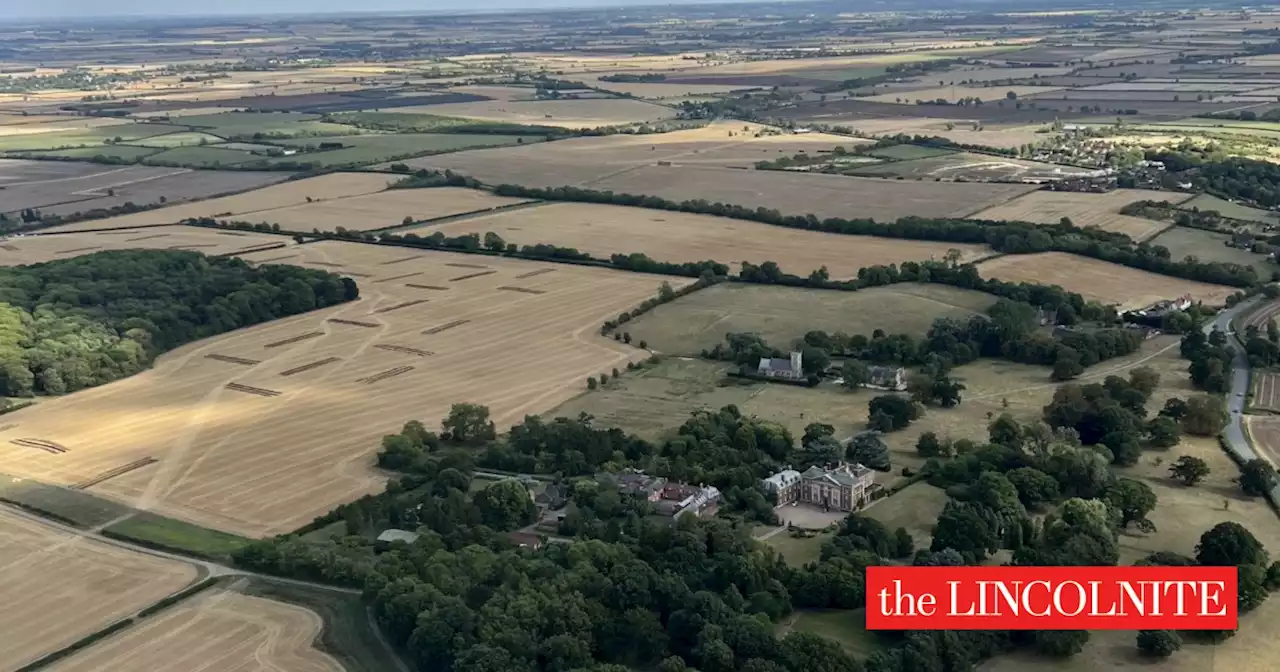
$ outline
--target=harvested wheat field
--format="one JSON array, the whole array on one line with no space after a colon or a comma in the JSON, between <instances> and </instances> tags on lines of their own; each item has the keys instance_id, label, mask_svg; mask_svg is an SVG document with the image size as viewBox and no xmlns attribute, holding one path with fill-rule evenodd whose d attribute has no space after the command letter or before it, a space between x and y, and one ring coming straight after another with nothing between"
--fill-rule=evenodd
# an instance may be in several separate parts
<instances>
[{"instance_id":1,"label":"harvested wheat field","mask_svg":"<svg viewBox=\"0 0 1280 672\"><path fill-rule=\"evenodd\" d=\"M1037 191L997 206L975 213L972 218L991 220L1014 220L1045 224L1055 224L1065 217L1078 227L1095 227L1108 231L1124 234L1139 242L1147 240L1169 226L1169 224L1143 218L1118 214L1125 205L1144 200L1167 201L1177 203L1187 199L1190 195L1135 189L1119 189L1106 193L1089 193Z\"/></svg>"},{"instance_id":2,"label":"harvested wheat field","mask_svg":"<svg viewBox=\"0 0 1280 672\"><path fill-rule=\"evenodd\" d=\"M430 105L415 111L426 111L432 114L490 122L531 124L569 128L589 128L661 121L677 116L671 108L637 100L622 98L599 99L506 101L498 100Z\"/></svg>"},{"instance_id":3,"label":"harvested wheat field","mask_svg":"<svg viewBox=\"0 0 1280 672\"><path fill-rule=\"evenodd\" d=\"M381 191L400 177L391 175L375 173L332 173L316 177L286 182L239 194L99 220L93 220L47 228L49 232L77 231L116 228L127 228L173 224L189 218L208 217L226 219L261 211L302 204L312 201L326 201L363 195Z\"/></svg>"},{"instance_id":4,"label":"harvested wheat field","mask_svg":"<svg viewBox=\"0 0 1280 672\"><path fill-rule=\"evenodd\" d=\"M823 233L706 215L597 204L559 203L509 211L414 230L421 236L438 231L450 236L493 231L505 240L522 245L544 243L574 248L603 259L613 254L643 253L654 259L669 262L719 261L735 268L745 260L756 264L773 260L786 272L804 276L825 265L833 279L855 278L858 269L871 265L942 259L950 249L960 249L966 262L990 254L990 250L982 246Z\"/></svg>"},{"instance_id":5,"label":"harvested wheat field","mask_svg":"<svg viewBox=\"0 0 1280 672\"><path fill-rule=\"evenodd\" d=\"M330 241L244 255L258 262L305 264L354 277L361 287L361 300L248 328L184 346L159 358L151 370L124 380L44 401L8 415L0 439L0 461L9 473L57 484L85 484L90 492L206 526L253 536L287 532L340 504L381 488L385 476L371 467L382 436L414 418L435 426L457 401L487 404L498 424L509 424L553 407L581 391L588 377L648 356L647 352L598 336L599 324L655 294L664 280L678 287L688 280L592 268ZM98 483L93 481L126 465L137 467ZM64 452L40 449L51 442Z\"/></svg>"},{"instance_id":6,"label":"harvested wheat field","mask_svg":"<svg viewBox=\"0 0 1280 672\"><path fill-rule=\"evenodd\" d=\"M28 236L0 241L0 266L13 266L51 261L106 250L139 249L169 249L194 251L209 255L232 254L295 245L289 237L250 232L232 231L178 225L52 235Z\"/></svg>"},{"instance_id":7,"label":"harvested wheat field","mask_svg":"<svg viewBox=\"0 0 1280 672\"><path fill-rule=\"evenodd\" d=\"M802 153L828 152L839 146L849 148L872 141L820 133L794 134L758 124L721 121L702 127L657 134L635 135L622 134L580 138L496 149L474 150L405 161L409 166L451 169L471 175L484 182L496 184L505 182L530 186L592 185L596 181L632 170L665 162L680 166L690 165L751 168L756 163Z\"/></svg>"},{"instance_id":8,"label":"harvested wheat field","mask_svg":"<svg viewBox=\"0 0 1280 672\"><path fill-rule=\"evenodd\" d=\"M419 189L395 189L371 194L298 205L258 212L246 216L250 221L278 224L286 231L332 231L339 227L350 230L367 231L399 226L406 216L419 221L513 205L529 201L522 199L497 196L487 191L453 187L439 187Z\"/></svg>"},{"instance_id":9,"label":"harvested wheat field","mask_svg":"<svg viewBox=\"0 0 1280 672\"><path fill-rule=\"evenodd\" d=\"M977 266L983 277L1015 282L1034 282L1061 286L1067 290L1081 294L1084 298L1124 309L1137 309L1157 301L1190 294L1195 301L1211 306L1224 306L1227 297L1240 290L1231 287L1186 280L1065 253L1050 252L1041 254L1007 255L982 262Z\"/></svg>"},{"instance_id":10,"label":"harvested wheat field","mask_svg":"<svg viewBox=\"0 0 1280 672\"><path fill-rule=\"evenodd\" d=\"M0 611L0 669L12 670L68 645L185 587L197 577L196 566L131 551L55 529L36 519L0 506L0 595L4 596L5 608Z\"/></svg>"},{"instance_id":11,"label":"harvested wheat field","mask_svg":"<svg viewBox=\"0 0 1280 672\"><path fill-rule=\"evenodd\" d=\"M317 613L298 606L223 590L215 590L201 594L53 665L48 669L58 672L96 672L104 670L197 670L201 672L237 672L245 670L304 672L343 672L343 667L331 656L313 647L324 625Z\"/></svg>"}]
</instances>

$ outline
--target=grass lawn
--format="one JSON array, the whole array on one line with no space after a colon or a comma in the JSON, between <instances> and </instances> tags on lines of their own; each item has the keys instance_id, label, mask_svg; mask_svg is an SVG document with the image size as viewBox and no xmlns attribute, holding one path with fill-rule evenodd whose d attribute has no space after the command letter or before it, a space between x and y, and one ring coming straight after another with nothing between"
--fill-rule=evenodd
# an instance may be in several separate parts
<instances>
[{"instance_id":1,"label":"grass lawn","mask_svg":"<svg viewBox=\"0 0 1280 672\"><path fill-rule=\"evenodd\" d=\"M844 292L736 283L721 283L660 306L625 325L621 330L631 333L634 343L644 339L650 348L666 354L694 355L721 343L728 332L756 332L774 347L786 348L811 329L869 335L877 328L893 333L908 333L922 337L935 320L942 317L966 318L976 313L982 313L997 300L992 295L943 285L906 283L851 292Z\"/></svg>"},{"instance_id":2,"label":"grass lawn","mask_svg":"<svg viewBox=\"0 0 1280 672\"><path fill-rule=\"evenodd\" d=\"M253 578L239 592L249 595L295 604L312 610L322 618L324 625L316 647L335 657L342 665L345 672L393 672L400 667L374 630L374 625L366 606L359 596L274 581L270 579Z\"/></svg>"},{"instance_id":3,"label":"grass lawn","mask_svg":"<svg viewBox=\"0 0 1280 672\"><path fill-rule=\"evenodd\" d=\"M1171 258L1177 261L1191 255L1205 262L1221 262L1234 263L1253 267L1261 278L1267 279L1280 269L1280 265L1268 262L1267 256L1225 245L1231 239L1228 234L1217 233L1186 227L1176 226L1150 240L1150 244L1161 245L1169 249ZM1181 209L1187 209L1185 205Z\"/></svg>"},{"instance_id":4,"label":"grass lawn","mask_svg":"<svg viewBox=\"0 0 1280 672\"><path fill-rule=\"evenodd\" d=\"M1207 194L1201 194L1180 204L1179 209L1188 210L1197 209L1201 211L1216 211L1221 215L1229 218L1267 223L1275 223L1280 222L1280 214L1239 204Z\"/></svg>"},{"instance_id":5,"label":"grass lawn","mask_svg":"<svg viewBox=\"0 0 1280 672\"><path fill-rule=\"evenodd\" d=\"M105 528L103 534L164 550L222 561L229 560L230 554L249 543L250 539L145 512L140 513Z\"/></svg>"},{"instance_id":6,"label":"grass lawn","mask_svg":"<svg viewBox=\"0 0 1280 672\"><path fill-rule=\"evenodd\" d=\"M825 610L797 612L796 619L791 627L792 631L813 633L830 639L838 643L850 654L859 659L864 659L884 647L884 643L879 635L865 630L865 609L855 610Z\"/></svg>"},{"instance_id":7,"label":"grass lawn","mask_svg":"<svg viewBox=\"0 0 1280 672\"><path fill-rule=\"evenodd\" d=\"M342 143L344 148L319 151L310 151L292 156L272 159L273 164L308 163L318 166L339 166L351 164L368 164L391 160L397 157L416 156L487 147L542 141L542 136L429 133L414 134L374 134L319 138L299 138L278 141L280 145L300 148L317 147L322 142Z\"/></svg>"},{"instance_id":8,"label":"grass lawn","mask_svg":"<svg viewBox=\"0 0 1280 672\"><path fill-rule=\"evenodd\" d=\"M919 146L906 144L902 144L869 151L866 155L892 160L904 161L944 156L955 152L952 150Z\"/></svg>"},{"instance_id":9,"label":"grass lawn","mask_svg":"<svg viewBox=\"0 0 1280 672\"><path fill-rule=\"evenodd\" d=\"M862 515L879 521L892 531L902 526L911 534L917 549L929 547L932 537L932 529L947 500L946 492L925 482L918 482L893 495L873 503Z\"/></svg>"},{"instance_id":10,"label":"grass lawn","mask_svg":"<svg viewBox=\"0 0 1280 672\"><path fill-rule=\"evenodd\" d=\"M794 537L785 529L763 542L781 554L789 566L799 568L809 563L818 561L823 543L833 536L829 533L818 534L810 537Z\"/></svg>"},{"instance_id":11,"label":"grass lawn","mask_svg":"<svg viewBox=\"0 0 1280 672\"><path fill-rule=\"evenodd\" d=\"M89 528L102 525L127 515L132 511L130 507L77 490L63 488L0 474L0 501L4 501L58 521L84 528Z\"/></svg>"}]
</instances>

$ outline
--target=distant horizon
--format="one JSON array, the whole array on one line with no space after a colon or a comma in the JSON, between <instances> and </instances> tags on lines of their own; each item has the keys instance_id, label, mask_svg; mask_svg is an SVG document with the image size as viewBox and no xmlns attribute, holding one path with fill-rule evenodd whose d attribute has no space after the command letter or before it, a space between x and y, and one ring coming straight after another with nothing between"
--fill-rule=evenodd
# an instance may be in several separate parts
<instances>
[{"instance_id":1,"label":"distant horizon","mask_svg":"<svg viewBox=\"0 0 1280 672\"><path fill-rule=\"evenodd\" d=\"M666 6L680 7L689 5L732 4L775 2L799 2L803 0L466 0L437 0L424 7L413 0L365 0L355 10L350 3L327 0L219 0L211 5L188 5L189 11L166 0L123 0L113 3L102 3L91 0L50 0L43 2L32 0L0 0L0 23L38 20L86 22L101 19L133 18L178 19L291 16L324 16L474 14L510 11L541 11ZM16 6L11 9L4 8L11 3Z\"/></svg>"}]
</instances>

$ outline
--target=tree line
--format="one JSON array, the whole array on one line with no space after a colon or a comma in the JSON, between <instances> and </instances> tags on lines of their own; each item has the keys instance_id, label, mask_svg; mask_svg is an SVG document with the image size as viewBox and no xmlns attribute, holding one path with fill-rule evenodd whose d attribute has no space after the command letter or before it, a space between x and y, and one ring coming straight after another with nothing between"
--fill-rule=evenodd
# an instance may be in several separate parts
<instances>
[{"instance_id":1,"label":"tree line","mask_svg":"<svg viewBox=\"0 0 1280 672\"><path fill-rule=\"evenodd\" d=\"M678 202L654 196L619 193L570 187L535 188L502 183L493 189L497 195L559 201L600 203L714 215L794 228L842 234L987 245L999 252L1021 254L1055 251L1069 253L1180 278L1246 288L1260 281L1252 267L1222 262L1203 262L1190 257L1180 261L1171 260L1167 247L1135 243L1125 235L1074 226L1068 220L1055 225L1040 225L1024 222L908 217L892 222L879 222L869 219L818 218L813 215L784 215L775 209L745 207L697 199Z\"/></svg>"},{"instance_id":2,"label":"tree line","mask_svg":"<svg viewBox=\"0 0 1280 672\"><path fill-rule=\"evenodd\" d=\"M126 377L147 368L157 355L188 342L267 321L353 300L359 295L354 281L324 271L279 265L252 266L240 259L212 257L189 251L134 251L103 252L37 264L0 269L0 391L7 396L67 393Z\"/></svg>"}]
</instances>

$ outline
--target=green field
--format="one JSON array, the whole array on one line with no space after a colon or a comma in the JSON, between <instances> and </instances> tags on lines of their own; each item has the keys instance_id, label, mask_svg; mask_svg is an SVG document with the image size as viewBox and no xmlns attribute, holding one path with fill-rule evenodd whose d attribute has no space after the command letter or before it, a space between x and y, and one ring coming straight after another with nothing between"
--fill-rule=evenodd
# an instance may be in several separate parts
<instances>
[{"instance_id":1,"label":"green field","mask_svg":"<svg viewBox=\"0 0 1280 672\"><path fill-rule=\"evenodd\" d=\"M67 149L28 152L20 153L10 153L11 156L62 157L89 160L99 156L120 159L126 161L135 161L162 152L162 149L151 147L142 147L130 145L101 145L96 146Z\"/></svg>"},{"instance_id":2,"label":"green field","mask_svg":"<svg viewBox=\"0 0 1280 672\"><path fill-rule=\"evenodd\" d=\"M1178 205L1179 209L1185 210L1216 211L1221 215L1228 218L1272 224L1280 222L1280 213L1268 211L1239 204L1207 194L1200 194Z\"/></svg>"},{"instance_id":3,"label":"green field","mask_svg":"<svg viewBox=\"0 0 1280 672\"><path fill-rule=\"evenodd\" d=\"M343 135L358 133L359 129L344 125L319 121L321 115L289 112L265 113L239 112L228 112L206 115L194 115L175 118L171 123L178 123L228 139L249 139L257 137L289 137Z\"/></svg>"},{"instance_id":4,"label":"green field","mask_svg":"<svg viewBox=\"0 0 1280 672\"><path fill-rule=\"evenodd\" d=\"M774 347L785 348L811 330L870 335L875 329L923 335L938 317L964 318L984 311L995 302L995 297L979 292L954 288L943 285L906 283L851 292L795 288L737 283L721 283L660 306L623 326L621 330L631 334L634 341L645 340L650 348L665 354L696 354L723 342L727 332L756 332Z\"/></svg>"},{"instance_id":5,"label":"green field","mask_svg":"<svg viewBox=\"0 0 1280 672\"><path fill-rule=\"evenodd\" d=\"M102 534L135 542L145 546L225 562L229 561L231 553L248 544L250 539L145 512L140 512L135 515L104 528Z\"/></svg>"},{"instance_id":6,"label":"green field","mask_svg":"<svg viewBox=\"0 0 1280 672\"><path fill-rule=\"evenodd\" d=\"M1186 227L1176 226L1150 240L1149 244L1162 245L1169 249L1171 259L1180 260L1188 256L1194 256L1201 261L1234 263L1253 267L1258 273L1260 278L1269 279L1273 273L1280 271L1280 265L1268 262L1266 256L1249 251L1228 246L1224 243L1230 240L1230 235Z\"/></svg>"},{"instance_id":7,"label":"green field","mask_svg":"<svg viewBox=\"0 0 1280 672\"><path fill-rule=\"evenodd\" d=\"M789 566L799 568L819 560L822 544L831 538L831 533L822 533L807 537L798 537L792 536L790 531L785 530L776 534L763 542L771 547L781 555Z\"/></svg>"},{"instance_id":8,"label":"green field","mask_svg":"<svg viewBox=\"0 0 1280 672\"><path fill-rule=\"evenodd\" d=\"M169 164L195 168L214 168L222 166L232 166L258 160L265 157L255 156L246 152L209 146L195 146L174 148L148 157L147 164Z\"/></svg>"},{"instance_id":9,"label":"green field","mask_svg":"<svg viewBox=\"0 0 1280 672\"><path fill-rule=\"evenodd\" d=\"M919 146L915 145L902 144L869 151L865 154L875 157L898 161L904 161L929 158L943 156L954 153L953 150Z\"/></svg>"},{"instance_id":10,"label":"green field","mask_svg":"<svg viewBox=\"0 0 1280 672\"><path fill-rule=\"evenodd\" d=\"M185 127L163 124L138 123L59 132L41 133L5 136L0 136L0 150L40 150L105 145L107 141L124 142L187 130Z\"/></svg>"},{"instance_id":11,"label":"green field","mask_svg":"<svg viewBox=\"0 0 1280 672\"><path fill-rule=\"evenodd\" d=\"M247 595L261 597L302 606L318 614L325 623L316 647L337 658L346 672L394 672L402 667L374 629L374 622L360 596L312 587L290 584L262 578L253 578L239 592Z\"/></svg>"},{"instance_id":12,"label":"green field","mask_svg":"<svg viewBox=\"0 0 1280 672\"><path fill-rule=\"evenodd\" d=\"M946 492L925 482L918 482L886 498L873 503L862 515L878 520L891 530L904 526L916 542L916 549L927 548L932 538L932 528L947 501Z\"/></svg>"},{"instance_id":13,"label":"green field","mask_svg":"<svg viewBox=\"0 0 1280 672\"><path fill-rule=\"evenodd\" d=\"M146 147L163 148L170 148L190 146L197 146L203 144L210 144L222 142L222 138L205 133L197 132L176 132L133 141L130 144Z\"/></svg>"},{"instance_id":14,"label":"green field","mask_svg":"<svg viewBox=\"0 0 1280 672\"><path fill-rule=\"evenodd\" d=\"M273 145L243 142L227 142L217 144L216 148L225 149L254 152L267 152L279 148Z\"/></svg>"},{"instance_id":15,"label":"green field","mask_svg":"<svg viewBox=\"0 0 1280 672\"><path fill-rule=\"evenodd\" d=\"M63 488L0 474L0 500L64 523L84 528L91 528L111 522L130 514L134 509L78 490Z\"/></svg>"},{"instance_id":16,"label":"green field","mask_svg":"<svg viewBox=\"0 0 1280 672\"><path fill-rule=\"evenodd\" d=\"M542 136L427 133L423 134L373 134L322 138L302 138L278 141L280 145L300 148L317 147L322 142L340 142L345 146L340 149L306 152L291 156L271 159L272 164L310 164L314 167L322 167L369 164L401 158L469 149L542 141Z\"/></svg>"},{"instance_id":17,"label":"green field","mask_svg":"<svg viewBox=\"0 0 1280 672\"><path fill-rule=\"evenodd\" d=\"M717 409L729 404L737 405L743 412L784 424L798 439L809 422L825 422L834 425L839 436L847 436L865 427L870 391L849 392L828 383L814 388L747 381L725 375L732 367L726 364L686 358L667 357L658 365L638 371L624 373L601 389L583 394L546 413L542 417L576 417L581 411L592 415L600 426L617 427L650 439L660 438L683 423L694 410Z\"/></svg>"},{"instance_id":18,"label":"green field","mask_svg":"<svg viewBox=\"0 0 1280 672\"><path fill-rule=\"evenodd\" d=\"M796 613L790 630L798 632L807 632L823 636L840 644L849 653L861 661L885 646L877 634L866 630L864 609L856 610L836 610L804 611Z\"/></svg>"},{"instance_id":19,"label":"green field","mask_svg":"<svg viewBox=\"0 0 1280 672\"><path fill-rule=\"evenodd\" d=\"M527 133L561 130L553 128L539 128L517 124L490 122L479 122L475 120L411 112L352 112L333 115L331 119L344 123L398 132L434 132L459 127L482 128L507 131L516 131L523 130Z\"/></svg>"}]
</instances>

